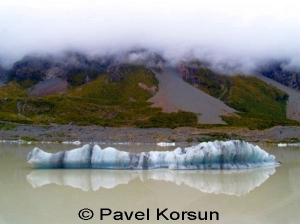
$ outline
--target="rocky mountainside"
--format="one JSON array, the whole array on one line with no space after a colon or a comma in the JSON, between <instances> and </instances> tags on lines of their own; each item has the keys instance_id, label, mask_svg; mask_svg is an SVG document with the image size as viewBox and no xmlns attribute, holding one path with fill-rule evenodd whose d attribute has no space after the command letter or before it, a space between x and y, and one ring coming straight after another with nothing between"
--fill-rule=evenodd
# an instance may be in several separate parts
<instances>
[{"instance_id":1,"label":"rocky mountainside","mask_svg":"<svg viewBox=\"0 0 300 224\"><path fill-rule=\"evenodd\" d=\"M202 63L200 61L194 60L195 61L182 62L179 67L180 76L183 77L181 78L195 87L200 89L204 92L211 95L216 98L221 98L227 90L227 85L229 85L230 80L225 77L227 76L223 76L216 73L209 69Z\"/></svg>"},{"instance_id":2,"label":"rocky mountainside","mask_svg":"<svg viewBox=\"0 0 300 224\"><path fill-rule=\"evenodd\" d=\"M83 84L87 81L93 80L103 74L111 74L111 81L119 81L123 78L120 72L120 66L124 64L142 64L149 67L160 70L162 69L162 58L157 54L143 50L135 50L123 55L90 56L75 52L70 52L55 56L51 55L38 55L26 56L21 60L15 63L9 72L8 81L16 81L20 83L27 81L31 82L28 84L35 84L42 81L54 78L60 78L69 82L71 85L76 86Z\"/></svg>"},{"instance_id":3,"label":"rocky mountainside","mask_svg":"<svg viewBox=\"0 0 300 224\"><path fill-rule=\"evenodd\" d=\"M202 91L222 101L239 112L236 113L241 117L227 116L223 117L224 120L231 124L240 125L248 125L253 124L261 120L262 125L269 122L273 124L275 120L288 118L294 120L300 121L298 114L300 114L300 108L296 105L300 105L299 96L300 98L300 93L291 94L290 88L278 88L278 86L273 84L257 76L233 75L221 75L209 69L202 63L199 61L196 60L192 61L185 61L180 64L180 76L188 83Z\"/></svg>"},{"instance_id":4,"label":"rocky mountainside","mask_svg":"<svg viewBox=\"0 0 300 224\"><path fill-rule=\"evenodd\" d=\"M300 92L295 89L291 88L280 83L274 80L260 74L257 74L254 76L265 82L283 91L288 94L289 97L286 108L287 116L287 118L298 121L300 122Z\"/></svg>"},{"instance_id":5,"label":"rocky mountainside","mask_svg":"<svg viewBox=\"0 0 300 224\"><path fill-rule=\"evenodd\" d=\"M0 86L3 86L5 84L7 77L7 73L8 73L6 69L4 69L0 64Z\"/></svg>"},{"instance_id":6,"label":"rocky mountainside","mask_svg":"<svg viewBox=\"0 0 300 224\"><path fill-rule=\"evenodd\" d=\"M102 75L109 74L109 78L111 82L120 82L125 76L131 64L144 66L158 71L162 71L163 62L162 58L157 54L143 50L135 50L122 55L90 56L75 52L70 52L63 54L54 56L52 55L36 55L26 56L21 60L15 63L8 73L7 82L16 81L23 88L28 89L29 93L29 96L43 96L66 92L68 86L75 87L85 84L96 79Z\"/></svg>"},{"instance_id":7,"label":"rocky mountainside","mask_svg":"<svg viewBox=\"0 0 300 224\"><path fill-rule=\"evenodd\" d=\"M266 65L260 69L259 70L258 72L265 76L278 82L284 85L292 88L298 90L300 90L300 72L293 71L289 70L283 66L285 64L281 62L273 62Z\"/></svg>"},{"instance_id":8,"label":"rocky mountainside","mask_svg":"<svg viewBox=\"0 0 300 224\"><path fill-rule=\"evenodd\" d=\"M72 85L79 85L84 83L87 77L91 79L95 78L106 71L106 69L110 63L111 58L88 58L86 55L77 53L68 53L58 56L47 55L45 56L26 56L21 60L15 63L9 73L8 77L8 81L16 81L25 87L30 87L38 82L43 81L54 78L60 78L67 81Z\"/></svg>"},{"instance_id":9,"label":"rocky mountainside","mask_svg":"<svg viewBox=\"0 0 300 224\"><path fill-rule=\"evenodd\" d=\"M287 113L286 108L289 96L286 91L282 91L255 77L238 75L234 76L221 75L208 69L200 60L186 61L176 66L171 66L158 54L143 49L139 49L118 55L92 56L74 52L57 55L27 56L15 63L11 69L7 72L3 70L2 77L6 77L7 73L6 85L0 87L0 120L19 123L40 124L67 124L112 126L157 127L199 126L204 125L227 125L235 127L245 127L253 129L263 129L278 125L298 125L295 121L287 119Z\"/></svg>"},{"instance_id":10,"label":"rocky mountainside","mask_svg":"<svg viewBox=\"0 0 300 224\"><path fill-rule=\"evenodd\" d=\"M148 101L153 103L152 107L160 107L166 112L175 112L181 110L192 112L198 115L198 119L199 123L204 124L226 124L221 117L224 116L233 115L236 111L232 108L228 106L223 102L188 84L180 77L178 69L167 68L161 73L156 74L156 76L159 81L159 92L153 97ZM191 73L185 78L194 77L193 82L198 83L198 78Z\"/></svg>"}]
</instances>

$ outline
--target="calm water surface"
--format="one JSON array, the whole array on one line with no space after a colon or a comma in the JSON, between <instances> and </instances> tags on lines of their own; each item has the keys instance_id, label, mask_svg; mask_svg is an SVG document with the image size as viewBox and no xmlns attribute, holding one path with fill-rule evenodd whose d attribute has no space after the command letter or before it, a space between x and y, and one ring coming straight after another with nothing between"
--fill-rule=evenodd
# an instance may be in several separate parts
<instances>
[{"instance_id":1,"label":"calm water surface","mask_svg":"<svg viewBox=\"0 0 300 224\"><path fill-rule=\"evenodd\" d=\"M192 211L196 212L215 211L219 212L219 221L211 221L189 220L185 216L185 220L169 221L180 223L231 223L295 224L300 224L300 147L289 147L279 148L275 145L260 145L263 149L276 156L277 160L283 162L283 166L260 169L237 171L183 171L161 170L139 171L87 170L35 170L26 160L28 152L37 146L50 152L54 152L76 148L76 146L59 144L50 144L28 145L13 143L0 143L0 224L39 223L122 223L122 221L116 221L111 217L106 217L100 222L100 208L110 208L112 212L119 211L135 212L140 211L145 213L149 208L149 220L138 221L134 218L126 223L164 223L168 222L162 217L157 221L157 209L163 210L167 207L166 216L173 212ZM114 148L135 152L154 150L166 150L166 148L157 147L153 145L115 145ZM86 222L78 218L78 212L84 208L88 208L94 210L94 217Z\"/></svg>"}]
</instances>

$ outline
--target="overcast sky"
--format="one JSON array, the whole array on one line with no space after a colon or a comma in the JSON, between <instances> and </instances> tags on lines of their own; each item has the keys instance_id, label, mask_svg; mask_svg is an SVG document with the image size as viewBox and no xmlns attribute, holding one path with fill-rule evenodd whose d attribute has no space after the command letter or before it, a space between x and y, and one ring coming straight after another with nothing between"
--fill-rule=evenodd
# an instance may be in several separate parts
<instances>
[{"instance_id":1,"label":"overcast sky","mask_svg":"<svg viewBox=\"0 0 300 224\"><path fill-rule=\"evenodd\" d=\"M177 60L182 57L196 56L221 64L225 62L229 65L238 64L251 67L253 62L265 58L285 58L290 59L290 66L300 67L300 1L294 0L271 1L257 0L209 0L205 1L195 0L185 0L181 1L171 0L0 0L0 54L3 60L17 60L26 54L36 52L47 52L51 53L71 49L83 50L92 53L118 52L135 47L143 47L158 51L168 58Z\"/></svg>"}]
</instances>

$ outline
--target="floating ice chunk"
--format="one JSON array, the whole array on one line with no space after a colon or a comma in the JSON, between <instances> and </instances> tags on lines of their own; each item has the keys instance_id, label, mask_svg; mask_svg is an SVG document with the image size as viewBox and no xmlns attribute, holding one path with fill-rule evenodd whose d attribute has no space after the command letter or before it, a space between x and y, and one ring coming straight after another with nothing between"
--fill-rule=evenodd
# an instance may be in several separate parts
<instances>
[{"instance_id":1,"label":"floating ice chunk","mask_svg":"<svg viewBox=\"0 0 300 224\"><path fill-rule=\"evenodd\" d=\"M162 142L158 142L160 143L157 143L157 145L162 147L175 146L175 143Z\"/></svg>"},{"instance_id":2,"label":"floating ice chunk","mask_svg":"<svg viewBox=\"0 0 300 224\"><path fill-rule=\"evenodd\" d=\"M75 141L71 143L75 145L80 145L82 143L79 141Z\"/></svg>"},{"instance_id":3,"label":"floating ice chunk","mask_svg":"<svg viewBox=\"0 0 300 224\"><path fill-rule=\"evenodd\" d=\"M280 143L279 142L278 147L286 147L288 145L285 143Z\"/></svg>"},{"instance_id":4,"label":"floating ice chunk","mask_svg":"<svg viewBox=\"0 0 300 224\"><path fill-rule=\"evenodd\" d=\"M144 152L136 154L118 150L114 148L110 147L102 149L97 145L91 146L87 144L80 148L69 151L52 154L43 151L35 147L28 155L28 162L34 165L38 168L84 168L107 169L154 169L158 168L179 169L243 169L260 167L265 166L279 165L280 163L276 162L274 156L270 155L259 147L243 141L237 141L224 142L220 141L201 143L195 146L189 147L184 149L178 148L173 151L158 151Z\"/></svg>"},{"instance_id":5,"label":"floating ice chunk","mask_svg":"<svg viewBox=\"0 0 300 224\"><path fill-rule=\"evenodd\" d=\"M79 145L82 143L79 141L72 141L74 142L68 141L63 141L62 144L68 144Z\"/></svg>"}]
</instances>

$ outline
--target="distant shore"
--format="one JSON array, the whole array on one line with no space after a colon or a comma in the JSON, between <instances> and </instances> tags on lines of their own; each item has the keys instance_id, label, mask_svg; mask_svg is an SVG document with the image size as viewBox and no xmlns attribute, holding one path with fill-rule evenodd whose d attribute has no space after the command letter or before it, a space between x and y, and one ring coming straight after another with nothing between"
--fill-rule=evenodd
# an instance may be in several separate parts
<instances>
[{"instance_id":1,"label":"distant shore","mask_svg":"<svg viewBox=\"0 0 300 224\"><path fill-rule=\"evenodd\" d=\"M144 129L127 127L121 128L90 126L62 125L40 126L42 125L18 125L8 128L3 128L0 131L0 140L17 140L21 139L27 141L51 141L55 142L72 141L95 142L114 143L118 142L139 143L175 142L179 143L188 142L199 142L213 140L227 140L238 139L253 142L259 141L262 142L300 142L300 127L284 126L279 126L264 130L254 130L230 128L200 129L188 127L182 127L173 129L159 128L150 128Z\"/></svg>"}]
</instances>

